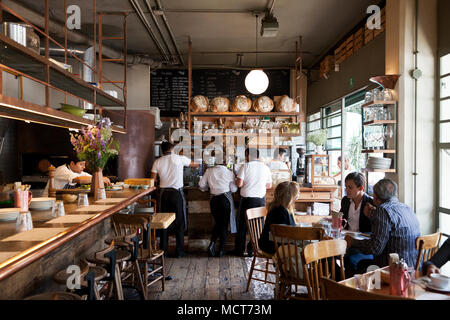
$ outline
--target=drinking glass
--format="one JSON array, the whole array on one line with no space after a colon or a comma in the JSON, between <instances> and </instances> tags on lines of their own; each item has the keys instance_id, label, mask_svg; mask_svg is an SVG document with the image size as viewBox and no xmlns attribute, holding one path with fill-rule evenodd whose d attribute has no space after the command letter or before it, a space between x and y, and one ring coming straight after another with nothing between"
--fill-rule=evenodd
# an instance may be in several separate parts
<instances>
[{"instance_id":1,"label":"drinking glass","mask_svg":"<svg viewBox=\"0 0 450 320\"><path fill-rule=\"evenodd\" d=\"M364 132L365 147L369 150L370 150L371 146L370 141L371 143L371 135L369 131L370 130L365 129Z\"/></svg>"},{"instance_id":2,"label":"drinking glass","mask_svg":"<svg viewBox=\"0 0 450 320\"><path fill-rule=\"evenodd\" d=\"M385 88L382 92L383 101L390 101L394 100L392 90L387 88Z\"/></svg>"},{"instance_id":3,"label":"drinking glass","mask_svg":"<svg viewBox=\"0 0 450 320\"><path fill-rule=\"evenodd\" d=\"M382 100L381 93L379 89L373 89L372 92L374 102L376 100Z\"/></svg>"},{"instance_id":4,"label":"drinking glass","mask_svg":"<svg viewBox=\"0 0 450 320\"><path fill-rule=\"evenodd\" d=\"M89 206L88 197L88 196L89 195L81 193L83 194L79 194L78 198L78 202L77 206L80 207L85 206Z\"/></svg>"},{"instance_id":5,"label":"drinking glass","mask_svg":"<svg viewBox=\"0 0 450 320\"><path fill-rule=\"evenodd\" d=\"M99 190L98 188L97 196L97 200L104 199L106 199L106 192L104 188L100 188Z\"/></svg>"},{"instance_id":6,"label":"drinking glass","mask_svg":"<svg viewBox=\"0 0 450 320\"><path fill-rule=\"evenodd\" d=\"M21 212L18 216L16 222L16 231L18 232L22 232L32 230L33 228L32 218L30 212L28 211L26 212Z\"/></svg>"},{"instance_id":7,"label":"drinking glass","mask_svg":"<svg viewBox=\"0 0 450 320\"><path fill-rule=\"evenodd\" d=\"M373 101L374 99L373 100L373 95L372 91L367 91L365 95L365 103L369 103Z\"/></svg>"}]
</instances>

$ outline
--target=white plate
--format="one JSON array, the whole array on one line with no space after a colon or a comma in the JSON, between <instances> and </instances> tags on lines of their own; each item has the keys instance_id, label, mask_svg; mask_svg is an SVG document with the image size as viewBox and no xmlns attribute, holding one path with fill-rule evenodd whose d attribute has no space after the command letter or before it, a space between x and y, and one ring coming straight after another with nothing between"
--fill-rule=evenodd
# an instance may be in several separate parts
<instances>
[{"instance_id":1,"label":"white plate","mask_svg":"<svg viewBox=\"0 0 450 320\"><path fill-rule=\"evenodd\" d=\"M427 288L432 290L446 293L450 293L450 286L447 286L447 288L439 288L435 287L430 283L429 283L425 285L426 287Z\"/></svg>"},{"instance_id":2,"label":"white plate","mask_svg":"<svg viewBox=\"0 0 450 320\"><path fill-rule=\"evenodd\" d=\"M16 220L18 215L20 212L20 208L3 208L5 209L0 209L0 221L11 221Z\"/></svg>"},{"instance_id":3,"label":"white plate","mask_svg":"<svg viewBox=\"0 0 450 320\"><path fill-rule=\"evenodd\" d=\"M29 207L30 210L50 210L56 200L56 198L53 198L44 197L40 198L32 198Z\"/></svg>"}]
</instances>

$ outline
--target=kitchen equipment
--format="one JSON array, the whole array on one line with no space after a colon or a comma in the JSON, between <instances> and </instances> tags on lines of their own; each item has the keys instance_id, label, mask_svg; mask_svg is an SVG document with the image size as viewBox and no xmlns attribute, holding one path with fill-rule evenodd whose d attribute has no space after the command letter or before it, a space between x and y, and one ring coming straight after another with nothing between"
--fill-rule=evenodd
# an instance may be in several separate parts
<instances>
[{"instance_id":1,"label":"kitchen equipment","mask_svg":"<svg viewBox=\"0 0 450 320\"><path fill-rule=\"evenodd\" d=\"M29 209L32 210L40 211L45 210L50 210L56 200L56 198L45 197L42 197L38 198L32 198L30 203L29 205Z\"/></svg>"},{"instance_id":2,"label":"kitchen equipment","mask_svg":"<svg viewBox=\"0 0 450 320\"><path fill-rule=\"evenodd\" d=\"M11 221L16 220L20 212L20 208L3 208L5 209L0 209L0 221Z\"/></svg>"},{"instance_id":3,"label":"kitchen equipment","mask_svg":"<svg viewBox=\"0 0 450 320\"><path fill-rule=\"evenodd\" d=\"M61 104L61 111L77 116L82 117L84 116L87 110L71 105L63 103L59 103Z\"/></svg>"},{"instance_id":4,"label":"kitchen equipment","mask_svg":"<svg viewBox=\"0 0 450 320\"><path fill-rule=\"evenodd\" d=\"M40 38L34 31L32 27L26 24L20 23L8 22L4 22L1 26L1 32L8 37L22 45L32 50L38 54L40 54Z\"/></svg>"}]
</instances>

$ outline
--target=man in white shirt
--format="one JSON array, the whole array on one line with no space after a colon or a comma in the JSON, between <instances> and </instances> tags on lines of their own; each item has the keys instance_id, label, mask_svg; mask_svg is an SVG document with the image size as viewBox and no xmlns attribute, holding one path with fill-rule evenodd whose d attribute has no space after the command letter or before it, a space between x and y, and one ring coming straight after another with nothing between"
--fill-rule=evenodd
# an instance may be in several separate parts
<instances>
[{"instance_id":1,"label":"man in white shirt","mask_svg":"<svg viewBox=\"0 0 450 320\"><path fill-rule=\"evenodd\" d=\"M208 250L209 256L216 256L215 249L215 243L218 238L220 239L219 250L217 256L222 257L224 254L224 248L227 237L228 222L230 222L231 233L236 233L236 225L232 193L237 191L237 187L235 184L235 177L233 172L223 165L217 165L214 167L208 168L199 182L199 186L202 191L206 191L209 187L211 196L210 203L210 209L215 222Z\"/></svg>"},{"instance_id":2,"label":"man in white shirt","mask_svg":"<svg viewBox=\"0 0 450 320\"><path fill-rule=\"evenodd\" d=\"M268 167L269 167L271 171L277 171L280 178L285 181L290 181L291 179L291 173L289 169L288 162L286 161L287 151L286 149L280 148L276 150L275 151L274 158L276 158L276 161L275 159L268 163Z\"/></svg>"},{"instance_id":3,"label":"man in white shirt","mask_svg":"<svg viewBox=\"0 0 450 320\"><path fill-rule=\"evenodd\" d=\"M62 189L66 188L70 184L74 183L85 184L91 184L92 176L88 173L84 172L85 166L86 165L85 161L81 161L75 156L71 154L68 159L67 163L56 168L54 175L54 183L53 187L56 189ZM48 197L49 181L47 184L42 195L44 197ZM106 177L104 177L104 181L107 185L111 181Z\"/></svg>"},{"instance_id":4,"label":"man in white shirt","mask_svg":"<svg viewBox=\"0 0 450 320\"><path fill-rule=\"evenodd\" d=\"M246 211L251 208L264 207L266 203L265 198L266 194L266 190L272 188L272 179L270 169L263 162L259 160L259 150L255 149L247 149L245 152L246 162L239 170L236 183L237 187L241 188L240 192L241 198L238 216L238 229L235 241L235 245L234 254L240 256L244 256L247 230L246 219ZM251 256L252 252L251 244L247 243L247 254Z\"/></svg>"},{"instance_id":5,"label":"man in white shirt","mask_svg":"<svg viewBox=\"0 0 450 320\"><path fill-rule=\"evenodd\" d=\"M184 232L187 228L186 211L186 206L183 189L183 175L184 167L197 167L198 165L192 163L189 157L177 155L173 153L174 145L168 142L164 142L160 145L163 156L154 162L151 172L151 178L154 179L159 176L160 197L159 206L161 212L175 212L176 216L175 222L167 229L161 230L160 237L160 248L165 251L165 255L167 255L168 249L168 231L174 231L176 235L176 257L184 257Z\"/></svg>"}]
</instances>

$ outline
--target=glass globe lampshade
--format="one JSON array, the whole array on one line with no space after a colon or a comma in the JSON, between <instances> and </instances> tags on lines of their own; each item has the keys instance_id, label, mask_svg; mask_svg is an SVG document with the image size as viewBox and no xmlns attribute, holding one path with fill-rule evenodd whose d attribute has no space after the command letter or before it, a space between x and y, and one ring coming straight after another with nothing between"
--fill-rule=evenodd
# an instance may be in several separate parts
<instances>
[{"instance_id":1,"label":"glass globe lampshade","mask_svg":"<svg viewBox=\"0 0 450 320\"><path fill-rule=\"evenodd\" d=\"M268 77L264 71L260 69L256 69L249 72L245 79L245 86L247 90L251 93L256 95L264 93L267 89L269 84L269 80Z\"/></svg>"}]
</instances>

